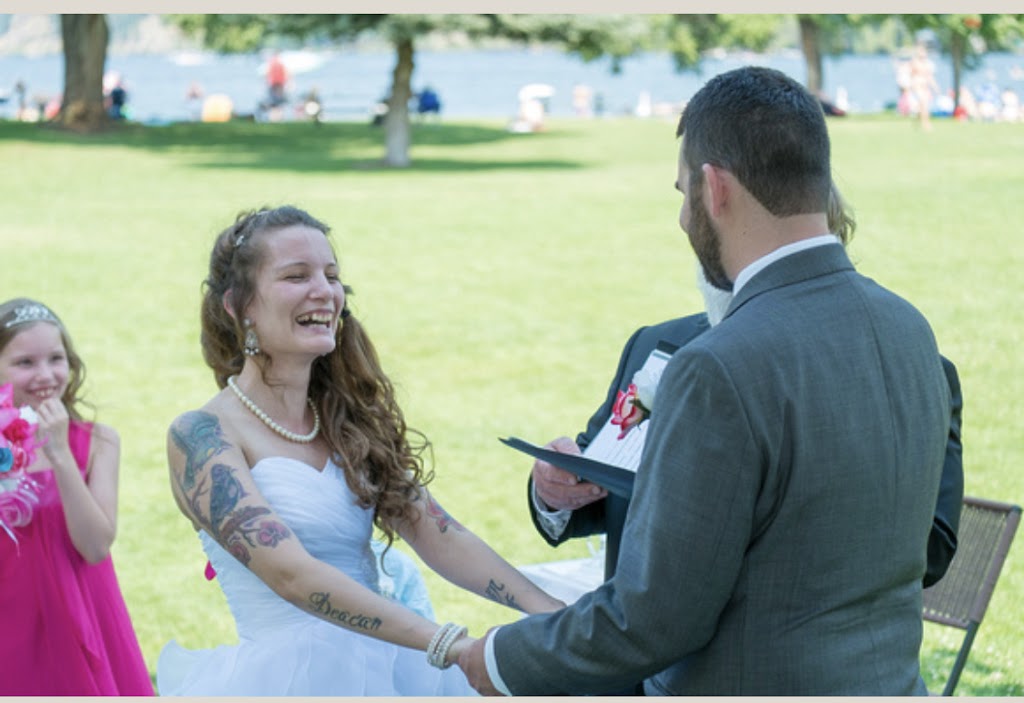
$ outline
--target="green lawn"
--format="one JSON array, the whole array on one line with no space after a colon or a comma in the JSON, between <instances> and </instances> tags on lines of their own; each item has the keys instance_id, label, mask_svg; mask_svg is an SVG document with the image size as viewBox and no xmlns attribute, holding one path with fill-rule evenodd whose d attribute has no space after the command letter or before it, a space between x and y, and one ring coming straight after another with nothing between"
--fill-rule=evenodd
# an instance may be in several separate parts
<instances>
[{"instance_id":1,"label":"green lawn","mask_svg":"<svg viewBox=\"0 0 1024 703\"><path fill-rule=\"evenodd\" d=\"M117 569L150 668L167 639L198 648L234 640L233 626L217 585L203 580L205 557L171 498L165 466L164 433L173 416L200 404L216 390L198 347L198 300L212 238L243 208L294 202L332 225L345 280L356 289L352 307L368 328L399 391L409 422L433 439L436 474L433 490L447 509L515 564L587 554L585 543L552 550L534 533L526 511L524 483L531 461L496 441L509 433L540 442L578 431L602 398L624 339L635 327L699 309L691 251L677 223L675 123L612 118L604 121L553 120L545 134L510 135L499 121L416 126L410 170L380 169L382 133L363 124L247 124L134 127L85 138L28 125L0 123L0 190L4 195L0 300L22 294L42 299L64 317L88 366L87 391L101 419L120 429L123 447ZM860 227L850 249L861 270L915 303L931 320L944 353L958 365L963 385L966 486L968 494L1020 503L1024 500L1022 313L1024 125L936 123L929 134L896 117L863 117L832 121L835 176L857 213ZM1024 695L1024 652L1019 623L1024 621L1024 537L1012 551L958 691L962 695ZM439 619L466 622L475 635L516 615L426 575ZM924 660L926 680L938 689L958 639L928 627Z\"/></svg>"}]
</instances>

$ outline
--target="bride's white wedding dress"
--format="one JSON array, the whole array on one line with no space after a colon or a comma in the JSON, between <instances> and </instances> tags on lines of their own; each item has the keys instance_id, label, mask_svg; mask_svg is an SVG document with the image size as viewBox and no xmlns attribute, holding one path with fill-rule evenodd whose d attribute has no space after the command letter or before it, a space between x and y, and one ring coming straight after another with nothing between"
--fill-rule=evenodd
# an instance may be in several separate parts
<instances>
[{"instance_id":1,"label":"bride's white wedding dress","mask_svg":"<svg viewBox=\"0 0 1024 703\"><path fill-rule=\"evenodd\" d=\"M198 537L214 569L236 624L240 643L203 650L187 650L172 640L162 650L157 665L157 687L160 695L205 696L307 696L476 695L457 666L442 671L429 665L424 652L398 646L325 622L282 599L202 530ZM358 507L340 468L330 461L322 472L302 462L284 457L265 458L250 469L257 486L309 553L379 593L377 562L371 546L372 511Z\"/></svg>"}]
</instances>

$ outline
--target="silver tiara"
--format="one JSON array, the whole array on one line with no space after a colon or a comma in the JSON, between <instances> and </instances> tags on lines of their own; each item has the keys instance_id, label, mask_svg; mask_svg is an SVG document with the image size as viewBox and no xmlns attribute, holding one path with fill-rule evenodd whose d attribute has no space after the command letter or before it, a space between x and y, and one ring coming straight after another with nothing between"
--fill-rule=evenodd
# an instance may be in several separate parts
<instances>
[{"instance_id":1,"label":"silver tiara","mask_svg":"<svg viewBox=\"0 0 1024 703\"><path fill-rule=\"evenodd\" d=\"M46 321L58 324L60 323L50 310L44 306L39 304L25 304L14 309L14 317L6 322L4 326L5 329L12 327L19 324L38 321Z\"/></svg>"}]
</instances>

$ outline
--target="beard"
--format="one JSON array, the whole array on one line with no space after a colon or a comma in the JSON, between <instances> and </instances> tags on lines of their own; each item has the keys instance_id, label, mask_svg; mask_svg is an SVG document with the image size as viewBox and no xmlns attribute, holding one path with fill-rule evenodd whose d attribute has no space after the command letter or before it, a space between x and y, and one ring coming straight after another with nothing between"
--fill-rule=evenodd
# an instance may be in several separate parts
<instances>
[{"instance_id":1,"label":"beard","mask_svg":"<svg viewBox=\"0 0 1024 703\"><path fill-rule=\"evenodd\" d=\"M698 184L691 181L688 196L690 200L690 217L686 229L692 247L703 269L705 278L710 285L722 291L732 292L733 282L729 279L722 262L720 236L704 205L701 190Z\"/></svg>"},{"instance_id":2,"label":"beard","mask_svg":"<svg viewBox=\"0 0 1024 703\"><path fill-rule=\"evenodd\" d=\"M697 287L702 296L709 323L712 327L718 324L724 318L733 298L731 293L714 286L709 282L705 274L703 266L698 264L696 268Z\"/></svg>"}]
</instances>

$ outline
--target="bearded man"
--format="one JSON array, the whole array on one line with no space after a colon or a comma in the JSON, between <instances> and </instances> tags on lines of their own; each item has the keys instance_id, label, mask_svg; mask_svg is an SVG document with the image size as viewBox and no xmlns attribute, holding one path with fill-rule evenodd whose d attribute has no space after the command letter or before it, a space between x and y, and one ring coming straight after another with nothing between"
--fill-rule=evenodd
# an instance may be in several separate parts
<instances>
[{"instance_id":1,"label":"bearded man","mask_svg":"<svg viewBox=\"0 0 1024 703\"><path fill-rule=\"evenodd\" d=\"M461 655L459 663L479 692L524 695L613 691L641 679L648 695L925 695L919 668L922 581L952 411L951 394L930 325L911 304L856 272L827 219L831 178L830 141L820 105L798 82L775 70L748 66L712 78L686 105L676 134L682 138L676 187L685 196L679 218L709 282L734 294L724 319L674 353L662 375L626 520L615 574L609 581L560 612L529 617L493 630Z\"/></svg>"}]
</instances>

